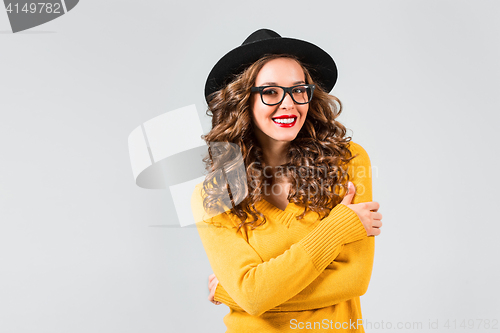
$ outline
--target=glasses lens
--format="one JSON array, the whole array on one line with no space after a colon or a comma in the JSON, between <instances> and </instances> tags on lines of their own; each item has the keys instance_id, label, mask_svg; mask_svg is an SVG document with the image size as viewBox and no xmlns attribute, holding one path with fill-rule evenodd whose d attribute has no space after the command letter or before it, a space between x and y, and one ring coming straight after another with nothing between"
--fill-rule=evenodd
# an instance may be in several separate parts
<instances>
[{"instance_id":1,"label":"glasses lens","mask_svg":"<svg viewBox=\"0 0 500 333\"><path fill-rule=\"evenodd\" d=\"M262 98L264 103L267 104L275 104L279 103L282 99L284 94L284 90L282 88L278 87L266 87L266 88L262 90Z\"/></svg>"},{"instance_id":2,"label":"glasses lens","mask_svg":"<svg viewBox=\"0 0 500 333\"><path fill-rule=\"evenodd\" d=\"M263 102L268 105L274 105L278 104L283 100L285 92L283 88L276 86L270 86L263 89L261 94ZM313 88L309 85L300 85L292 87L291 93L293 100L298 104L305 104L309 103L312 98Z\"/></svg>"},{"instance_id":3,"label":"glasses lens","mask_svg":"<svg viewBox=\"0 0 500 333\"><path fill-rule=\"evenodd\" d=\"M293 87L292 91L293 99L294 99L296 103L303 104L307 103L311 100L312 94L312 90L310 86L304 85L303 86L299 86Z\"/></svg>"}]
</instances>

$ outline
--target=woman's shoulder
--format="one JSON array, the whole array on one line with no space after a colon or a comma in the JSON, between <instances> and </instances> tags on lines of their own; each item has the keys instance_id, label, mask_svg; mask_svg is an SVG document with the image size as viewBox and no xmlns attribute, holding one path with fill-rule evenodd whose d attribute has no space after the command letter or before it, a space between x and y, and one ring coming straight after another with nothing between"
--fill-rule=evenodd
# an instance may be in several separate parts
<instances>
[{"instance_id":1,"label":"woman's shoulder","mask_svg":"<svg viewBox=\"0 0 500 333\"><path fill-rule=\"evenodd\" d=\"M352 141L350 141L348 145L349 151L350 149L351 154L354 158L349 162L349 164L358 165L370 165L370 159L368 154L364 148L359 144Z\"/></svg>"},{"instance_id":2,"label":"woman's shoulder","mask_svg":"<svg viewBox=\"0 0 500 333\"><path fill-rule=\"evenodd\" d=\"M196 184L191 197L191 207L194 220L197 226L201 225L205 223L211 223L217 226L234 227L235 225L234 221L231 215L231 209L226 205L222 203L218 207L208 211L205 209L204 200L207 195L204 189L203 182Z\"/></svg>"}]
</instances>

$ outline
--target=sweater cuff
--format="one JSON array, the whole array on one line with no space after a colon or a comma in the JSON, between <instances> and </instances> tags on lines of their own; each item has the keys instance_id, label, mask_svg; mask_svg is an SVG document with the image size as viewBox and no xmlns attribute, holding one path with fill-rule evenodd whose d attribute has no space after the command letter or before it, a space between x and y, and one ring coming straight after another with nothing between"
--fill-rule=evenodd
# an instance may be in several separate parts
<instances>
[{"instance_id":1,"label":"sweater cuff","mask_svg":"<svg viewBox=\"0 0 500 333\"><path fill-rule=\"evenodd\" d=\"M334 253L339 246L352 242L360 240L368 236L366 231L358 216L353 210L342 204L337 204L332 210L328 216L321 220L317 227L299 242L309 254L316 268L321 272L333 259Z\"/></svg>"},{"instance_id":2,"label":"sweater cuff","mask_svg":"<svg viewBox=\"0 0 500 333\"><path fill-rule=\"evenodd\" d=\"M225 290L226 289L222 288L220 283L218 283L214 295L214 301L217 301L225 304L229 306L230 307L240 309L242 310L234 301Z\"/></svg>"}]
</instances>

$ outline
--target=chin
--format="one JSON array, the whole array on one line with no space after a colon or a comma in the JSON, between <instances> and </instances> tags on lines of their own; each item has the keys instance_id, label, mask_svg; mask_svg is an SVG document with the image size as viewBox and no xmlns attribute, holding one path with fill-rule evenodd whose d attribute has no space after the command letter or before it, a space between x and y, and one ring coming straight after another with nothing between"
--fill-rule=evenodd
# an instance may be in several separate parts
<instances>
[{"instance_id":1,"label":"chin","mask_svg":"<svg viewBox=\"0 0 500 333\"><path fill-rule=\"evenodd\" d=\"M277 141L283 142L284 141L289 142L294 141L297 136L297 134L293 135L283 136L279 136L272 138L275 139Z\"/></svg>"}]
</instances>

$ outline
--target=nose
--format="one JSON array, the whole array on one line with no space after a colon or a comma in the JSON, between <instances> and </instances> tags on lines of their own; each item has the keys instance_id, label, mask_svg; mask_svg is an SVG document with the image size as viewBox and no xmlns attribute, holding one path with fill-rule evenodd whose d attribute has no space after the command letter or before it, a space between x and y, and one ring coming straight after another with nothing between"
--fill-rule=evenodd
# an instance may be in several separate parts
<instances>
[{"instance_id":1,"label":"nose","mask_svg":"<svg viewBox=\"0 0 500 333\"><path fill-rule=\"evenodd\" d=\"M288 92L284 94L286 95L285 96L280 106L286 109L292 108L294 106L294 102L290 94Z\"/></svg>"}]
</instances>

